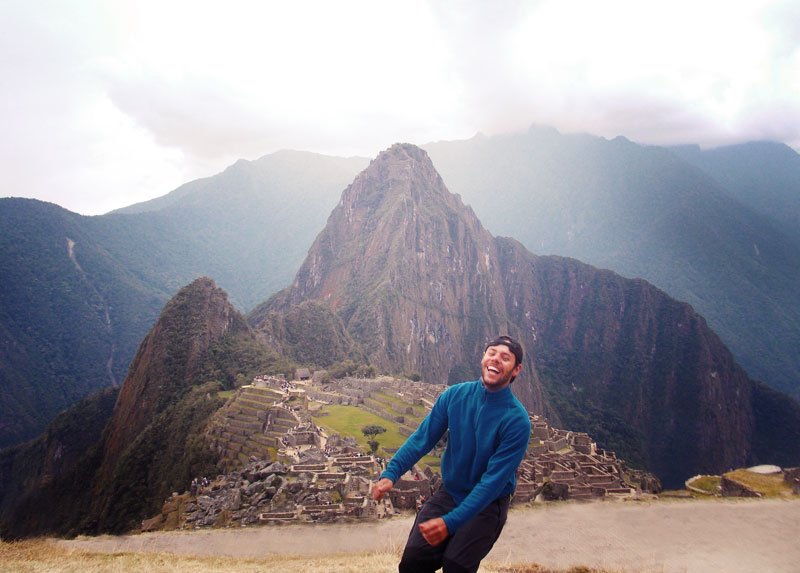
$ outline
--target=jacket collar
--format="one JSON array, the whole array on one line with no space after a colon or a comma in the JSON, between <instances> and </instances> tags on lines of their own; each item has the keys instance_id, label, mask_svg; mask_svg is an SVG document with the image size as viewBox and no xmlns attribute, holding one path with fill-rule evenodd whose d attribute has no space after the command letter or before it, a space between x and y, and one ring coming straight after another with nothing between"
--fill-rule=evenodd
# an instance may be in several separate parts
<instances>
[{"instance_id":1,"label":"jacket collar","mask_svg":"<svg viewBox=\"0 0 800 573\"><path fill-rule=\"evenodd\" d=\"M489 402L498 403L506 402L513 398L513 394L510 383L500 390L494 391L487 389L484 385L482 379L478 379L483 397Z\"/></svg>"}]
</instances>

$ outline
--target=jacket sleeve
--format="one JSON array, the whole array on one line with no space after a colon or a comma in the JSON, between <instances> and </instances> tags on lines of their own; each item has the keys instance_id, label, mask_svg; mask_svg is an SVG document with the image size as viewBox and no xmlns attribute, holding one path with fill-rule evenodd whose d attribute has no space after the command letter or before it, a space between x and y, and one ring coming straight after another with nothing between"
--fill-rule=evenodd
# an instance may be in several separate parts
<instances>
[{"instance_id":1,"label":"jacket sleeve","mask_svg":"<svg viewBox=\"0 0 800 573\"><path fill-rule=\"evenodd\" d=\"M394 484L406 472L411 469L416 462L430 451L442 437L448 426L447 405L450 393L446 390L436 401L431 411L415 431L406 441L390 460L385 471L381 474L380 478L389 478Z\"/></svg>"},{"instance_id":2,"label":"jacket sleeve","mask_svg":"<svg viewBox=\"0 0 800 573\"><path fill-rule=\"evenodd\" d=\"M530 437L530 423L528 419L517 418L504 435L500 446L489 459L486 470L479 481L466 497L453 511L442 516L451 535L501 495L506 485L514 478L516 471L526 452Z\"/></svg>"}]
</instances>

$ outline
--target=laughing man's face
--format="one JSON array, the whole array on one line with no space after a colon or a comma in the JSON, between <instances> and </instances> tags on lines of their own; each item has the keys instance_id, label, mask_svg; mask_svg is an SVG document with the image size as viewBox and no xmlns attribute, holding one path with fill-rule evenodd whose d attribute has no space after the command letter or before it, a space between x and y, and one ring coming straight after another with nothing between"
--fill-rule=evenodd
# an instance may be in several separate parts
<instances>
[{"instance_id":1,"label":"laughing man's face","mask_svg":"<svg viewBox=\"0 0 800 573\"><path fill-rule=\"evenodd\" d=\"M495 391L503 388L509 384L512 378L518 374L521 368L522 364L516 364L516 357L505 344L500 344L495 346L491 346L486 349L481 362L483 384L487 389Z\"/></svg>"}]
</instances>

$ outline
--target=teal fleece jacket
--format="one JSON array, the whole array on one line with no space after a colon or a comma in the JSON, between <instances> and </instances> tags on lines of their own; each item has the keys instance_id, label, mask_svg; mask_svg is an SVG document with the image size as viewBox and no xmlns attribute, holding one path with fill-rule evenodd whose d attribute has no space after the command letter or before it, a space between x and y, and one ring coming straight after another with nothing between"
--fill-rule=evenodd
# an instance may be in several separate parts
<instances>
[{"instance_id":1,"label":"teal fleece jacket","mask_svg":"<svg viewBox=\"0 0 800 573\"><path fill-rule=\"evenodd\" d=\"M498 391L488 391L479 380L451 386L440 395L429 414L393 457L381 475L394 483L423 456L428 453L449 428L448 442L441 461L443 484L458 506L453 511L442 516L451 535L495 499L512 494L516 486L516 471L527 450L531 428L528 413L512 393L510 385Z\"/></svg>"}]
</instances>

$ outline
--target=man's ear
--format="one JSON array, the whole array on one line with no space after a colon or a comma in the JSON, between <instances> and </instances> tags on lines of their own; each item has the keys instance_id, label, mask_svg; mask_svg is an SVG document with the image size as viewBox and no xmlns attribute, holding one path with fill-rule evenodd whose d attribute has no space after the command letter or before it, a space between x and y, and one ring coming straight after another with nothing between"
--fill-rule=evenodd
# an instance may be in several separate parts
<instances>
[{"instance_id":1,"label":"man's ear","mask_svg":"<svg viewBox=\"0 0 800 573\"><path fill-rule=\"evenodd\" d=\"M514 369L512 372L513 377L514 376L517 376L519 373L522 367L522 365L520 362Z\"/></svg>"}]
</instances>

